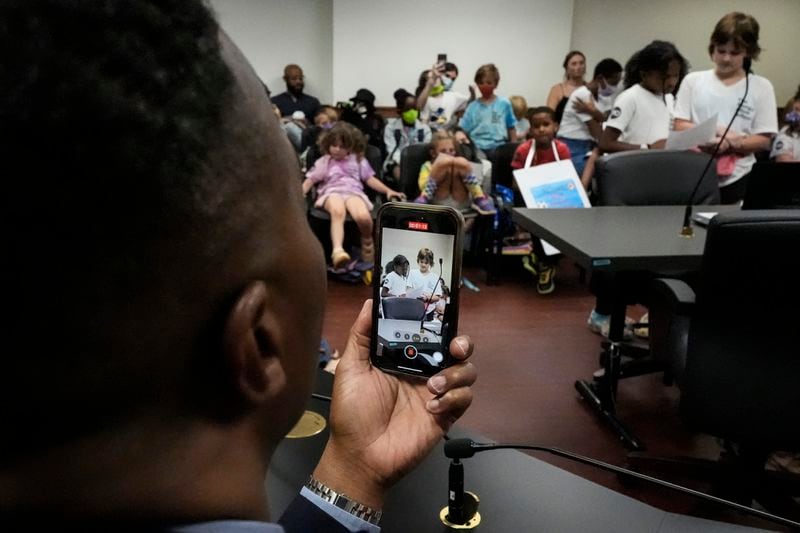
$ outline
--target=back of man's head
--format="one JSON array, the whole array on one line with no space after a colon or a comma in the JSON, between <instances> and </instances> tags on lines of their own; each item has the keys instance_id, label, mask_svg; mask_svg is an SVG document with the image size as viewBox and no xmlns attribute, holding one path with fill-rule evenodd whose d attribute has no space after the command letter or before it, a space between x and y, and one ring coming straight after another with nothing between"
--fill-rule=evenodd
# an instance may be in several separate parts
<instances>
[{"instance_id":1,"label":"back of man's head","mask_svg":"<svg viewBox=\"0 0 800 533\"><path fill-rule=\"evenodd\" d=\"M233 97L233 76L221 57L217 23L201 1L163 1L117 0L74 2L38 0L27 2L4 2L0 8L0 158L5 166L2 208L5 319L2 326L5 362L0 383L0 421L7 430L0 444L0 455L7 460L79 434L109 427L160 402L178 408L179 375L193 373L186 346L195 329L186 304L197 297L198 307L207 307L191 288L221 253L215 248L212 228L222 227L230 196L220 185L219 154L224 133L228 103ZM186 284L174 285L181 267ZM172 349L175 357L163 357Z\"/></svg>"}]
</instances>

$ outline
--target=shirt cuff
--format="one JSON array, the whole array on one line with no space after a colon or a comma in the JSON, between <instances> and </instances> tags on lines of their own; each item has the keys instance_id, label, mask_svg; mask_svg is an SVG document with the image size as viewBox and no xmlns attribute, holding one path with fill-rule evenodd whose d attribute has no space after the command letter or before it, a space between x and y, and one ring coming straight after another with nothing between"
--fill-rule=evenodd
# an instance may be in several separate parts
<instances>
[{"instance_id":1,"label":"shirt cuff","mask_svg":"<svg viewBox=\"0 0 800 533\"><path fill-rule=\"evenodd\" d=\"M333 504L324 500L306 487L302 487L300 494L327 514L333 518L343 526L352 532L359 532L378 533L381 531L380 527L370 523L333 505Z\"/></svg>"}]
</instances>

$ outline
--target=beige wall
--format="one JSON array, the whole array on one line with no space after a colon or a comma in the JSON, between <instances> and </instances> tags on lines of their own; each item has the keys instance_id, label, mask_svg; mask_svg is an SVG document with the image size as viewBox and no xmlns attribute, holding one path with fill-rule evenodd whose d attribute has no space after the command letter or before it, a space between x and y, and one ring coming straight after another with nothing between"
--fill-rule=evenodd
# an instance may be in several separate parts
<instances>
[{"instance_id":1,"label":"beige wall","mask_svg":"<svg viewBox=\"0 0 800 533\"><path fill-rule=\"evenodd\" d=\"M774 84L778 105L782 106L794 93L800 83L800 69L797 59L800 48L800 0L675 0L665 1L643 0L574 0L572 47L587 52L590 70L602 57L613 57L624 65L632 53L656 38L672 41L690 62L693 70L709 69L712 65L707 54L708 40L714 26L721 16L731 11L741 11L755 16L761 27L760 43L763 50L761 59L754 63L754 71L768 78Z\"/></svg>"}]
</instances>

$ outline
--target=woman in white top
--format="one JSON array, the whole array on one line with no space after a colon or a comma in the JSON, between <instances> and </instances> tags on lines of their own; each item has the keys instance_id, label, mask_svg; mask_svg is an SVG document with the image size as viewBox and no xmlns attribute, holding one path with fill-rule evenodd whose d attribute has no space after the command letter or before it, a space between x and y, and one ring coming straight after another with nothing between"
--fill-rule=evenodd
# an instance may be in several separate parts
<instances>
[{"instance_id":1,"label":"woman in white top","mask_svg":"<svg viewBox=\"0 0 800 533\"><path fill-rule=\"evenodd\" d=\"M708 50L716 68L711 70L689 73L678 91L675 113L675 130L681 130L690 128L716 115L717 119L717 137L701 148L710 153L721 139L717 162L717 170L719 177L722 203L735 203L742 199L746 186L746 177L755 161L754 153L769 149L772 138L777 132L776 100L772 84L765 78L749 73L751 62L757 59L760 52L758 43L759 26L753 16L735 12L726 15L718 22L711 36ZM735 112L736 116L728 134L721 140L722 135ZM739 107L746 91L747 96Z\"/></svg>"},{"instance_id":2,"label":"woman in white top","mask_svg":"<svg viewBox=\"0 0 800 533\"><path fill-rule=\"evenodd\" d=\"M688 69L687 62L672 43L661 41L654 41L642 49L635 53L625 66L625 91L618 96L600 138L599 145L601 151L606 153L653 148L663 148L670 129L674 104L673 92Z\"/></svg>"}]
</instances>

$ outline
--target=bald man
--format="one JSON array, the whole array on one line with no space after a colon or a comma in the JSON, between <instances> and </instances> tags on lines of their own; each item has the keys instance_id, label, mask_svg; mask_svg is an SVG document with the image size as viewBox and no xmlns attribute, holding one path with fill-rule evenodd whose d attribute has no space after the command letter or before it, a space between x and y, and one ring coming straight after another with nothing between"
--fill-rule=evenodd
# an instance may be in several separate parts
<instances>
[{"instance_id":1,"label":"bald man","mask_svg":"<svg viewBox=\"0 0 800 533\"><path fill-rule=\"evenodd\" d=\"M27 527L115 531L283 531L283 526L271 523L264 481L275 448L303 411L314 375L326 287L323 254L306 224L297 162L252 68L223 33L202 1L88 0L84 2L34 0L0 3L0 46L4 75L0 77L0 145L6 188L3 195L4 367L0 375L0 521L19 520ZM425 382L402 380L369 366L370 305L366 301L354 325L334 381L330 439L309 483L280 519L287 531L376 531L386 490L420 462L471 402L475 368L465 360L473 349L468 337L455 338L450 350L461 362ZM341 494L349 503L343 510L330 504L330 494Z\"/></svg>"},{"instance_id":2,"label":"bald man","mask_svg":"<svg viewBox=\"0 0 800 533\"><path fill-rule=\"evenodd\" d=\"M305 81L303 70L296 64L285 65L283 79L286 85L286 91L276 96L272 97L272 101L279 109L283 117L290 117L298 110L304 113L307 124L313 124L315 116L319 112L320 104L319 100L313 96L304 93Z\"/></svg>"}]
</instances>

